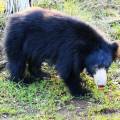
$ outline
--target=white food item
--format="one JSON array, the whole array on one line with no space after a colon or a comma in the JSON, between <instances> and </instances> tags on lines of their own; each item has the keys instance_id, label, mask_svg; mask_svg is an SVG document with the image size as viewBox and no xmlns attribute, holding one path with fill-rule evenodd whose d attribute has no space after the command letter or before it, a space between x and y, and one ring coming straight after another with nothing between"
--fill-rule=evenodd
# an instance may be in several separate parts
<instances>
[{"instance_id":1,"label":"white food item","mask_svg":"<svg viewBox=\"0 0 120 120\"><path fill-rule=\"evenodd\" d=\"M97 69L96 73L93 75L95 82L97 86L105 86L107 82L107 74L105 68L99 68L101 69Z\"/></svg>"}]
</instances>

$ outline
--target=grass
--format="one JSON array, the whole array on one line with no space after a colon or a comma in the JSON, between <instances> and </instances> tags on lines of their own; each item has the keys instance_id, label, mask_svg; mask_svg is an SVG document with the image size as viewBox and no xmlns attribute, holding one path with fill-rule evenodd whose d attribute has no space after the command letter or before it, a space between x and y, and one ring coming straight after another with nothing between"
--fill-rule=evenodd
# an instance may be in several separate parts
<instances>
[{"instance_id":1,"label":"grass","mask_svg":"<svg viewBox=\"0 0 120 120\"><path fill-rule=\"evenodd\" d=\"M104 91L105 92L102 92L98 91L93 82L91 78L84 73L80 75L85 79L87 86L87 88L91 90L91 95L88 95L83 97L75 98L71 96L68 90L65 86L62 80L56 77L54 70L52 68L46 67L48 69L46 70L51 69L50 73L52 77L51 80L41 80L28 86L25 86L21 84L16 84L12 82L5 78L7 76L6 71L0 74L0 115L2 119L5 116L10 119L26 119L24 120L31 119L35 120L37 119L50 120L48 119L54 120L58 120L58 116L60 120L64 120L68 118L73 118L73 120L80 119L81 117L85 118L90 119L94 118L96 116L101 118L102 117L108 119L112 114L115 119L117 114L119 117L120 107L120 92L118 88L118 84L114 84L113 81L109 80L107 85ZM111 73L114 75L118 74L112 71L116 71L119 66L115 63L114 62L109 71L109 75L110 75L109 79L115 78L111 74ZM68 117L67 114L71 114Z\"/></svg>"},{"instance_id":2,"label":"grass","mask_svg":"<svg viewBox=\"0 0 120 120\"><path fill-rule=\"evenodd\" d=\"M29 86L25 86L18 84L13 83L9 81L3 77L0 77L0 101L1 107L0 105L1 110L0 111L0 115L4 114L4 109L5 110L6 110L5 112L8 116L9 115L21 114L21 112L25 113L29 114L28 113L32 114L38 112L40 113L41 112L48 114L50 114L50 116L54 116L55 113L54 112L60 109L62 105L63 106L64 106L66 101L68 101L73 98L70 96L69 92L65 92L67 91L67 89L64 84L64 83L59 80L57 80L54 78L48 81L46 80L41 81L37 83L34 83ZM8 109L5 109L7 108L3 106L5 105L11 107ZM11 114L13 113L12 110L16 114ZM1 76L3 76L2 74Z\"/></svg>"},{"instance_id":3,"label":"grass","mask_svg":"<svg viewBox=\"0 0 120 120\"><path fill-rule=\"evenodd\" d=\"M71 96L68 90L61 79L56 76L56 71L52 68L48 66L43 66L43 69L51 74L51 80L40 80L28 86L11 82L6 78L8 76L8 72L5 70L0 73L0 119L19 120L68 120L66 119L75 120L120 120L120 69L119 71L120 65L119 60L113 63L108 72L108 82L103 92L99 91L98 90L95 85L92 78L91 78L85 73L80 74L85 81L85 87L91 91L91 93L83 97L75 98ZM119 11L117 6L120 5L119 0L112 1L112 6L116 6L111 8L111 4L105 3L103 5L95 0L86 0L78 2L78 0L67 0L64 2L54 2L51 0L44 0L43 2L39 1L34 5L51 9L56 9L72 16L74 16L88 22L93 25L96 26L106 33L109 38L113 40L120 40L120 18ZM4 26L5 16L2 14L0 14L0 29L3 30Z\"/></svg>"}]
</instances>

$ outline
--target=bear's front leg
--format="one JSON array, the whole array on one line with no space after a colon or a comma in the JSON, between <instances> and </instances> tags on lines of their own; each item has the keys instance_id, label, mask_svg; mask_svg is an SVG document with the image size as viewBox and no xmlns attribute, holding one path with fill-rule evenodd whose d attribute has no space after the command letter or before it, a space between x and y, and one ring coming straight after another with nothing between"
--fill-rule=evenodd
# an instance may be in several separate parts
<instances>
[{"instance_id":1,"label":"bear's front leg","mask_svg":"<svg viewBox=\"0 0 120 120\"><path fill-rule=\"evenodd\" d=\"M66 85L69 89L72 95L76 97L85 95L86 93L86 91L81 84L82 80L81 78L77 76L72 72L67 79L64 79Z\"/></svg>"}]
</instances>

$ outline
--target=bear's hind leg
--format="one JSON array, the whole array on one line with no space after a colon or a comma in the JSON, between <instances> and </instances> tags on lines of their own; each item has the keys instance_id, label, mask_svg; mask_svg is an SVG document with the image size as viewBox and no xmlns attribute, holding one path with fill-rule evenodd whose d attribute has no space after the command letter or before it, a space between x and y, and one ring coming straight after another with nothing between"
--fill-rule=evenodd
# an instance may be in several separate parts
<instances>
[{"instance_id":1,"label":"bear's hind leg","mask_svg":"<svg viewBox=\"0 0 120 120\"><path fill-rule=\"evenodd\" d=\"M25 73L24 74L26 66L25 61L25 60L21 58L22 59L16 60L8 60L8 62L7 66L10 73L10 80L16 82L18 82L23 81Z\"/></svg>"}]
</instances>

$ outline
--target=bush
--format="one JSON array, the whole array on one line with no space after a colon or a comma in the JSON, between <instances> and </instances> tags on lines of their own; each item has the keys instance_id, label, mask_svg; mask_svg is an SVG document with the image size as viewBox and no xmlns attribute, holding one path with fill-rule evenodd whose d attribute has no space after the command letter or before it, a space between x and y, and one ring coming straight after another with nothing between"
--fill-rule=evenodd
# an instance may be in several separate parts
<instances>
[{"instance_id":1,"label":"bush","mask_svg":"<svg viewBox=\"0 0 120 120\"><path fill-rule=\"evenodd\" d=\"M2 0L0 0L0 13L3 13L5 9L5 2Z\"/></svg>"}]
</instances>

